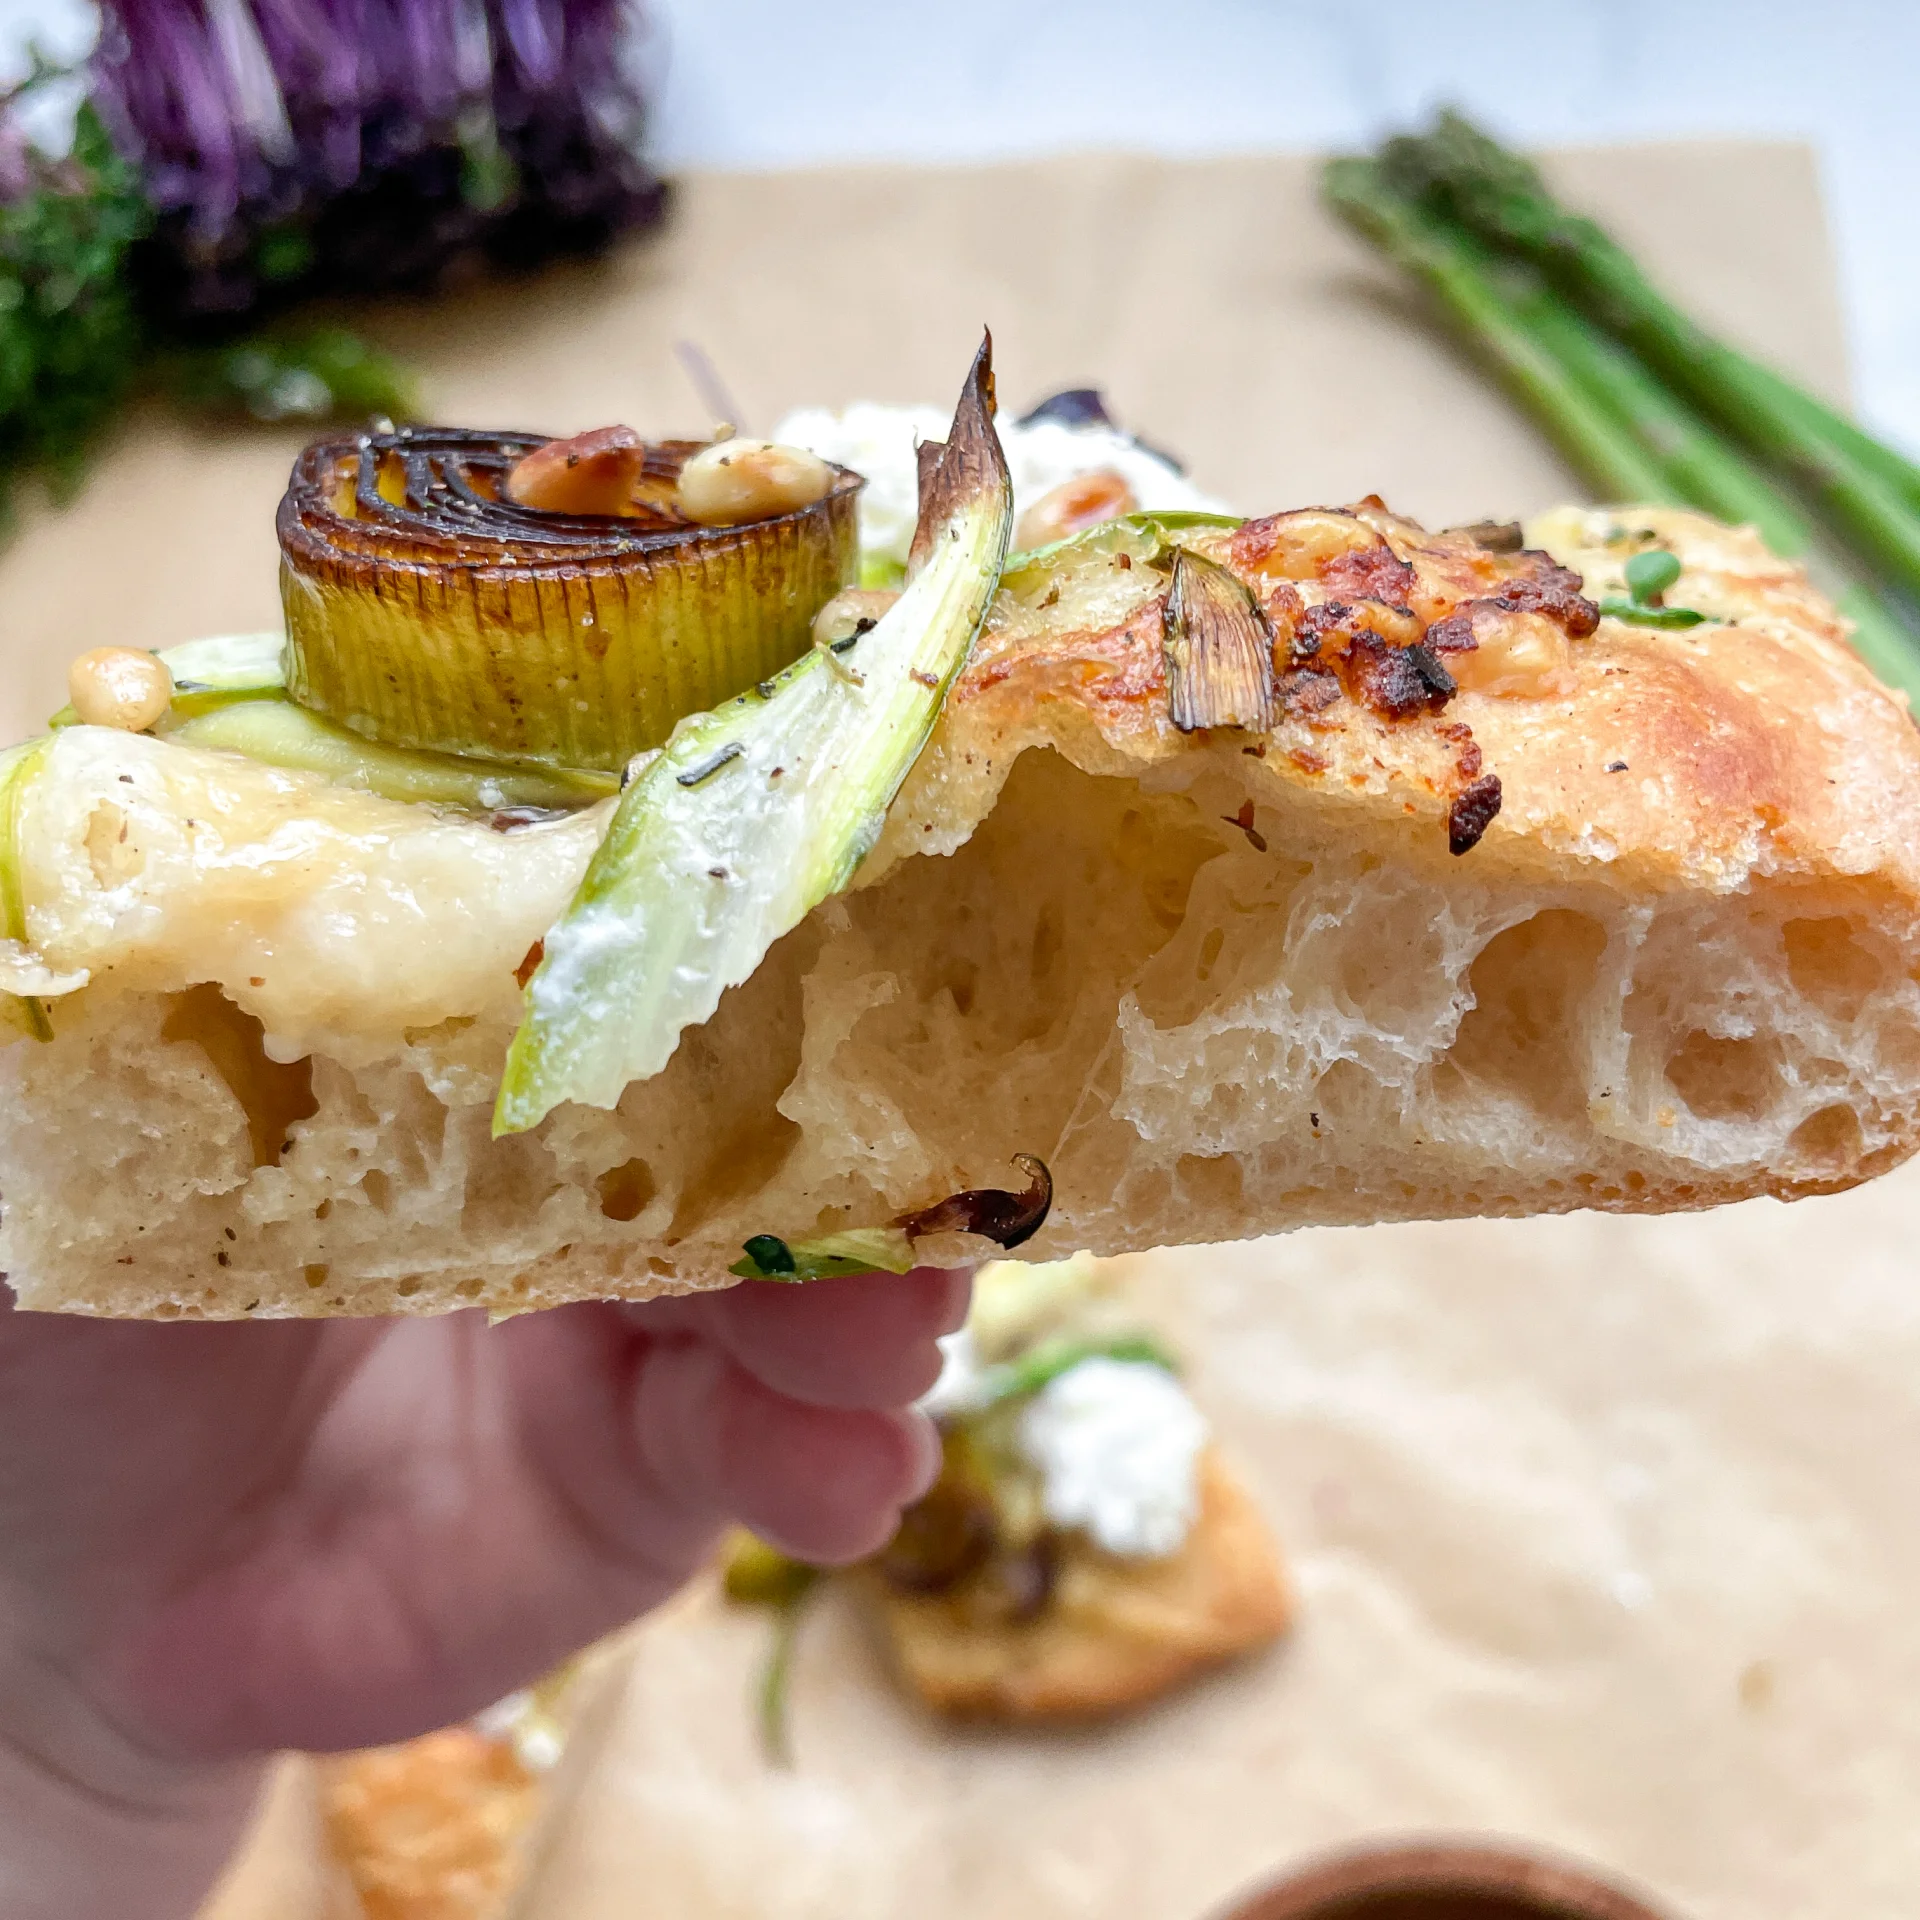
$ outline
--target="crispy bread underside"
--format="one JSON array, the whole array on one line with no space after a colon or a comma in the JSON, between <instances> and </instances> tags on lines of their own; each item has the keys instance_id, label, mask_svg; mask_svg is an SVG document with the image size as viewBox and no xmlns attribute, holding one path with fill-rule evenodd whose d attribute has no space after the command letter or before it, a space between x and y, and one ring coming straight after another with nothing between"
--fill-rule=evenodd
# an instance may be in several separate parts
<instances>
[{"instance_id":1,"label":"crispy bread underside","mask_svg":"<svg viewBox=\"0 0 1920 1920\"><path fill-rule=\"evenodd\" d=\"M903 1595L868 1575L866 1583L899 1675L931 1707L960 1716L1013 1721L1091 1718L1143 1704L1203 1671L1268 1644L1285 1631L1292 1615L1291 1596L1270 1533L1251 1496L1211 1448L1202 1460L1200 1513L1182 1549L1162 1560L1122 1561L1070 1537L1049 1606L1030 1623L984 1625L966 1618L946 1598Z\"/></svg>"},{"instance_id":2,"label":"crispy bread underside","mask_svg":"<svg viewBox=\"0 0 1920 1920\"><path fill-rule=\"evenodd\" d=\"M94 983L54 1005L55 1040L0 1051L0 1261L26 1307L169 1317L520 1309L722 1285L744 1239L872 1225L962 1186L1018 1182L1007 1156L1032 1151L1051 1164L1058 1202L1029 1258L1234 1238L1307 1224L1597 1208L1660 1210L1843 1188L1912 1152L1920 1103L1920 747L1903 707L1852 660L1830 609L1750 538L1683 515L1635 515L1689 559L1688 595L1728 621L1681 635L1603 622L1545 695L1464 692L1443 710L1384 718L1353 697L1283 711L1271 733L1178 734L1168 723L1155 582L1120 580L1117 604L1000 605L856 890L817 909L615 1113L565 1106L533 1134L493 1141L488 1120L536 905L420 925L484 985L454 1019L380 1035L377 1004L349 1047L295 1037L245 960L205 972L49 952L49 964L93 964ZM1443 614L1447 579L1481 560L1368 509ZM1504 807L1471 853L1449 854L1448 817L1477 762L1501 779ZM1606 529L1575 521L1589 592L1608 591ZM276 922L274 967L303 936ZM545 875L544 897L564 899L573 871Z\"/></svg>"}]
</instances>

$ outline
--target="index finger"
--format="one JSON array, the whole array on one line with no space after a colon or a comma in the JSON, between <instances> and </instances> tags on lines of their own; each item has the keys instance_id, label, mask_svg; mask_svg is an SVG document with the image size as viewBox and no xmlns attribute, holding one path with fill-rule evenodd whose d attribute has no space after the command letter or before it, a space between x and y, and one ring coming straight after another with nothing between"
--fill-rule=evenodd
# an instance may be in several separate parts
<instances>
[{"instance_id":1,"label":"index finger","mask_svg":"<svg viewBox=\"0 0 1920 1920\"><path fill-rule=\"evenodd\" d=\"M877 1273L836 1277L800 1283L754 1281L701 1299L708 1334L739 1364L777 1392L811 1405L839 1408L888 1408L908 1405L931 1387L941 1368L936 1339L964 1322L970 1295L971 1269L917 1268L904 1275Z\"/></svg>"}]
</instances>

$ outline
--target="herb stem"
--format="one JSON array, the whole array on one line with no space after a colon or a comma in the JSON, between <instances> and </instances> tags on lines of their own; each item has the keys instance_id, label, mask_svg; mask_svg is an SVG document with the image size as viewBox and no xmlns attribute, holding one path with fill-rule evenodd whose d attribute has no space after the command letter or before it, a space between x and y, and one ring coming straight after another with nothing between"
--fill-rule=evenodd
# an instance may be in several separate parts
<instances>
[{"instance_id":1,"label":"herb stem","mask_svg":"<svg viewBox=\"0 0 1920 1920\"><path fill-rule=\"evenodd\" d=\"M811 1582L775 1606L770 1639L756 1687L756 1713L764 1756L771 1766L789 1771L794 1763L791 1733L790 1701L792 1672L800 1622L807 1598L816 1583Z\"/></svg>"},{"instance_id":2,"label":"herb stem","mask_svg":"<svg viewBox=\"0 0 1920 1920\"><path fill-rule=\"evenodd\" d=\"M1157 1366L1176 1376L1180 1368L1170 1352L1149 1334L1126 1334L1104 1339L1094 1338L1055 1341L1033 1349L993 1373L985 1404L990 1407L1036 1394L1053 1381L1089 1359L1098 1358Z\"/></svg>"}]
</instances>

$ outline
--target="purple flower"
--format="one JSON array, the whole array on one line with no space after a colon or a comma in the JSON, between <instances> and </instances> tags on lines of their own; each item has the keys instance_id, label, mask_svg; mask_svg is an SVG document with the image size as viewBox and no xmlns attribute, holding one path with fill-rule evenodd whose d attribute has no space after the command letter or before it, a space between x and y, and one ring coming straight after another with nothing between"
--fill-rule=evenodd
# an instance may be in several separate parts
<instances>
[{"instance_id":1,"label":"purple flower","mask_svg":"<svg viewBox=\"0 0 1920 1920\"><path fill-rule=\"evenodd\" d=\"M246 314L300 291L350 292L431 286L462 256L521 266L564 252L589 252L662 216L666 191L639 156L645 104L635 58L642 24L635 0L106 0L101 42L93 62L95 100L120 149L140 168L158 220L139 265L148 308L180 324Z\"/></svg>"}]
</instances>

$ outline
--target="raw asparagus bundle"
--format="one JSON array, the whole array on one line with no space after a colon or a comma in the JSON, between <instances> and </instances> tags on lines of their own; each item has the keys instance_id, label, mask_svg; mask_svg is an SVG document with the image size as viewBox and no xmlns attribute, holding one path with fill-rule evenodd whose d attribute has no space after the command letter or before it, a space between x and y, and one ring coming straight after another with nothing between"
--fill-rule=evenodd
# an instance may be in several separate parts
<instances>
[{"instance_id":1,"label":"raw asparagus bundle","mask_svg":"<svg viewBox=\"0 0 1920 1920\"><path fill-rule=\"evenodd\" d=\"M1431 134L1391 140L1377 158L1334 160L1323 181L1329 204L1425 285L1597 492L1606 497L1689 505L1753 527L1776 553L1810 561L1855 625L1854 644L1882 678L1920 696L1920 641L1898 609L1899 598L1920 597L1920 469L1769 369L1706 333L1655 289L1628 254L1596 224L1557 205L1533 166L1449 113ZM1824 529L1829 527L1894 596L1851 575ZM1810 521L1802 497L1825 524Z\"/></svg>"}]
</instances>

